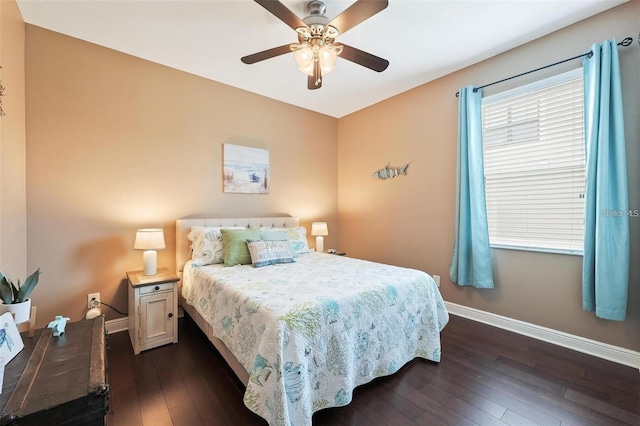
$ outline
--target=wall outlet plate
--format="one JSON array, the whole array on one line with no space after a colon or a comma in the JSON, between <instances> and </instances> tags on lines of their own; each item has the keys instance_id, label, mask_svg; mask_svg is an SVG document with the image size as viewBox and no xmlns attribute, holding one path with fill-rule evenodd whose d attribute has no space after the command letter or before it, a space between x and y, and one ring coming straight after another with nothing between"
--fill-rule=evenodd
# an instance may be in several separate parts
<instances>
[{"instance_id":1,"label":"wall outlet plate","mask_svg":"<svg viewBox=\"0 0 640 426\"><path fill-rule=\"evenodd\" d=\"M87 308L90 309L97 306L96 304L94 307L93 301L94 299L99 303L101 299L100 298L100 293L91 293L87 295Z\"/></svg>"},{"instance_id":2,"label":"wall outlet plate","mask_svg":"<svg viewBox=\"0 0 640 426\"><path fill-rule=\"evenodd\" d=\"M439 286L440 288L440 276L438 275L433 275L432 277L434 280L438 288Z\"/></svg>"}]
</instances>

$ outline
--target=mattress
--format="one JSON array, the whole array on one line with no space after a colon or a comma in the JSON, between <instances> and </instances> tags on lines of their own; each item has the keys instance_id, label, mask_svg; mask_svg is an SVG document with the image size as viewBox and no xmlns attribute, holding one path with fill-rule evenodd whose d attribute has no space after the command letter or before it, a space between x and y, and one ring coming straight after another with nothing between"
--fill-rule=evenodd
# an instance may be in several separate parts
<instances>
[{"instance_id":1,"label":"mattress","mask_svg":"<svg viewBox=\"0 0 640 426\"><path fill-rule=\"evenodd\" d=\"M255 268L250 265L227 267L216 265L194 267L189 261L184 268L182 295L210 325L214 336L222 340L249 374L244 400L245 405L273 425L310 425L313 413L324 408L346 405L351 401L353 388L379 377L392 374L416 357L438 362L440 358L440 332L449 319L443 300L433 279L422 271L322 253L309 253L300 256L292 263Z\"/></svg>"}]
</instances>

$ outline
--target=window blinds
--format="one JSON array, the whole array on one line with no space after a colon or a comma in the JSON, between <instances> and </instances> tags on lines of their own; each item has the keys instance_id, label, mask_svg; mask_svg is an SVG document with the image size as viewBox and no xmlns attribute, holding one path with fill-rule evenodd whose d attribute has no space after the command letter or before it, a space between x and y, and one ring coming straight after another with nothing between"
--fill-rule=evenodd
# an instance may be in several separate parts
<instances>
[{"instance_id":1,"label":"window blinds","mask_svg":"<svg viewBox=\"0 0 640 426\"><path fill-rule=\"evenodd\" d=\"M482 113L486 196L490 242L493 247L505 247L556 252L582 253L583 247L585 166L582 69L573 71L483 99Z\"/></svg>"}]
</instances>

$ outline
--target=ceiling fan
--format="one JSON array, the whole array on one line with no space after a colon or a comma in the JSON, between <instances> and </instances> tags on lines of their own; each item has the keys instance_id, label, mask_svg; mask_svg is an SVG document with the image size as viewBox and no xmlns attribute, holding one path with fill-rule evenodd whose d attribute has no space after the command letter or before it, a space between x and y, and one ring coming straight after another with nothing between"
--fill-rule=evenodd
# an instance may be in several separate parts
<instances>
[{"instance_id":1,"label":"ceiling fan","mask_svg":"<svg viewBox=\"0 0 640 426\"><path fill-rule=\"evenodd\" d=\"M252 64L288 53L293 52L300 70L308 75L307 87L311 90L320 88L322 84L322 77L335 68L334 64L337 56L378 72L384 71L390 65L387 60L347 45L334 42L337 37L381 11L388 6L388 0L358 0L330 22L325 15L325 6L323 1L313 0L308 3L307 8L309 15L301 19L287 8L284 4L277 0L253 0L297 32L298 42L284 45L242 57L241 61L246 64Z\"/></svg>"}]
</instances>

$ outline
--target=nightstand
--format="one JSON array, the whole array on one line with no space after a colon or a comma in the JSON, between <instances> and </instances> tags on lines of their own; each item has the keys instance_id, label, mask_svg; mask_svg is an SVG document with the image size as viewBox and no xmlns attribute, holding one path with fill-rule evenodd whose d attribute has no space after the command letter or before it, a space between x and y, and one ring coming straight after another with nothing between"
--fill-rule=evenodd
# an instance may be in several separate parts
<instances>
[{"instance_id":1,"label":"nightstand","mask_svg":"<svg viewBox=\"0 0 640 426\"><path fill-rule=\"evenodd\" d=\"M179 278L167 268L158 268L156 275L145 276L143 271L132 271L126 273L129 283L128 290L129 332L134 352L138 354L142 351L170 343L178 343L178 329L177 325L178 311L178 284Z\"/></svg>"}]
</instances>

